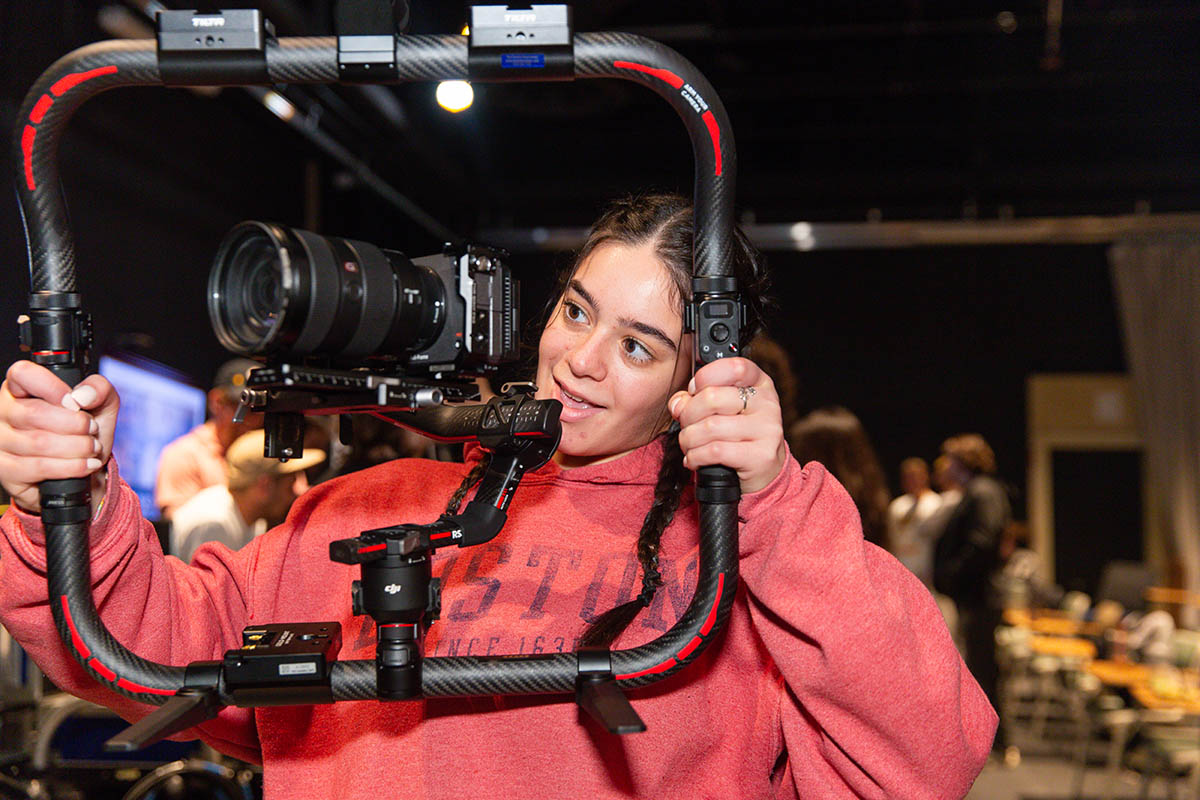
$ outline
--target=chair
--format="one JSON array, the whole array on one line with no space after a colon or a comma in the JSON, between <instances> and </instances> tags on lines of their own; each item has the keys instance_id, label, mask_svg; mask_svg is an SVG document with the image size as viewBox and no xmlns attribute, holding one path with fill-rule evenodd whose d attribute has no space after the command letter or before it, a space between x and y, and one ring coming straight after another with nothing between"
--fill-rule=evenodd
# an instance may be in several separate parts
<instances>
[{"instance_id":1,"label":"chair","mask_svg":"<svg viewBox=\"0 0 1200 800\"><path fill-rule=\"evenodd\" d=\"M1146 589L1157 584L1160 579L1155 569L1141 562L1113 560L1107 563L1102 572L1096 597L1097 601L1110 600L1118 602L1128 611L1145 611L1147 607L1145 596Z\"/></svg>"}]
</instances>

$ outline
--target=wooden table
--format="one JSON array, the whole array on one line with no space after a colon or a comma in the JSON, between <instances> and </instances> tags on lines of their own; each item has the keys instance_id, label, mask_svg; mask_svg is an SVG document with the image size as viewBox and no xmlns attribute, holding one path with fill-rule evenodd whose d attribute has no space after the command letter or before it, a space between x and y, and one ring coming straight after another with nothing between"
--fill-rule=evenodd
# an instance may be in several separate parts
<instances>
[{"instance_id":1,"label":"wooden table","mask_svg":"<svg viewBox=\"0 0 1200 800\"><path fill-rule=\"evenodd\" d=\"M1155 586L1146 588L1144 596L1148 602L1166 605L1200 605L1200 594L1190 592L1183 589Z\"/></svg>"},{"instance_id":2,"label":"wooden table","mask_svg":"<svg viewBox=\"0 0 1200 800\"><path fill-rule=\"evenodd\" d=\"M1083 660L1094 659L1097 653L1095 644L1089 640L1074 637L1058 636L1035 635L1030 638L1030 646L1033 652L1041 655L1056 656L1062 658L1071 658Z\"/></svg>"},{"instance_id":3,"label":"wooden table","mask_svg":"<svg viewBox=\"0 0 1200 800\"><path fill-rule=\"evenodd\" d=\"M1147 665L1126 661L1104 660L1094 660L1087 664L1086 668L1088 672L1096 677L1104 684L1117 687L1129 687L1135 684L1149 681L1151 668Z\"/></svg>"},{"instance_id":4,"label":"wooden table","mask_svg":"<svg viewBox=\"0 0 1200 800\"><path fill-rule=\"evenodd\" d=\"M1007 625L1028 629L1037 634L1059 636L1102 635L1103 627L1093 622L1083 622L1069 618L1063 611L1055 609L1036 609L1032 612L1025 609L1005 609L1002 618Z\"/></svg>"},{"instance_id":5,"label":"wooden table","mask_svg":"<svg viewBox=\"0 0 1200 800\"><path fill-rule=\"evenodd\" d=\"M1153 690L1149 679L1131 684L1128 690L1138 703L1149 709L1166 711L1173 710L1178 710L1189 716L1200 716L1200 692L1193 690L1177 697L1166 697Z\"/></svg>"}]
</instances>

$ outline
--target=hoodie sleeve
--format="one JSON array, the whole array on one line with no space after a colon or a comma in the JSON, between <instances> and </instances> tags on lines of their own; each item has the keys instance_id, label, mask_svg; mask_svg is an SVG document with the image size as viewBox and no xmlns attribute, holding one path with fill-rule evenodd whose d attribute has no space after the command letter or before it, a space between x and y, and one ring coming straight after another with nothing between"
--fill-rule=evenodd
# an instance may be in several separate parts
<instances>
[{"instance_id":1,"label":"hoodie sleeve","mask_svg":"<svg viewBox=\"0 0 1200 800\"><path fill-rule=\"evenodd\" d=\"M786 681L779 717L788 758L785 776L798 796L862 798L960 798L966 794L989 753L998 717L959 657L933 598L919 580L884 551L864 541L855 507L845 490L817 463L801 466L792 458L772 484L741 502L740 572L748 592L752 622Z\"/></svg>"},{"instance_id":2,"label":"hoodie sleeve","mask_svg":"<svg viewBox=\"0 0 1200 800\"><path fill-rule=\"evenodd\" d=\"M163 556L154 527L142 517L136 495L119 478L115 462L110 460L107 495L90 528L93 596L103 622L118 641L143 658L164 664L185 665L193 661L220 658L225 650L239 645L248 614L247 589L256 549L249 546L236 553L222 547L211 547L201 567L190 567L175 558ZM49 609L43 529L39 518L12 507L0 519L0 621L58 688L110 708L131 722L143 717L156 708L123 697L96 682L82 668L61 641ZM216 748L246 761L262 760L251 710L228 707L216 718L194 731Z\"/></svg>"}]
</instances>

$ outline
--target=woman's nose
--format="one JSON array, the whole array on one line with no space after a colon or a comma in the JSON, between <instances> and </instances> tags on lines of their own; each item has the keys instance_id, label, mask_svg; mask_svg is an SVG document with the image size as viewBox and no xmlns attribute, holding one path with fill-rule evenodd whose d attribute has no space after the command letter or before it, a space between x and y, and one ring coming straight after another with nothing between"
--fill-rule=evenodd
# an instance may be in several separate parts
<instances>
[{"instance_id":1,"label":"woman's nose","mask_svg":"<svg viewBox=\"0 0 1200 800\"><path fill-rule=\"evenodd\" d=\"M592 332L574 342L567 356L567 362L573 374L578 377L586 377L598 380L603 379L606 371L602 347L602 337Z\"/></svg>"}]
</instances>

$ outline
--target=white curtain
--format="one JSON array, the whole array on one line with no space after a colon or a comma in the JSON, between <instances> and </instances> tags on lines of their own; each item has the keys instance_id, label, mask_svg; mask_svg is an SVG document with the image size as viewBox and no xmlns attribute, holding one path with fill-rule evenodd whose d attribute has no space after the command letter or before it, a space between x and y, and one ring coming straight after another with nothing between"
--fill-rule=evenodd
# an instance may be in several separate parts
<instances>
[{"instance_id":1,"label":"white curtain","mask_svg":"<svg viewBox=\"0 0 1200 800\"><path fill-rule=\"evenodd\" d=\"M1183 572L1185 588L1200 593L1200 236L1186 233L1124 240L1109 248L1109 257L1124 334L1125 347L1139 404L1140 423L1145 436L1150 497ZM1200 620L1196 606L1186 608L1184 622L1194 628Z\"/></svg>"}]
</instances>

